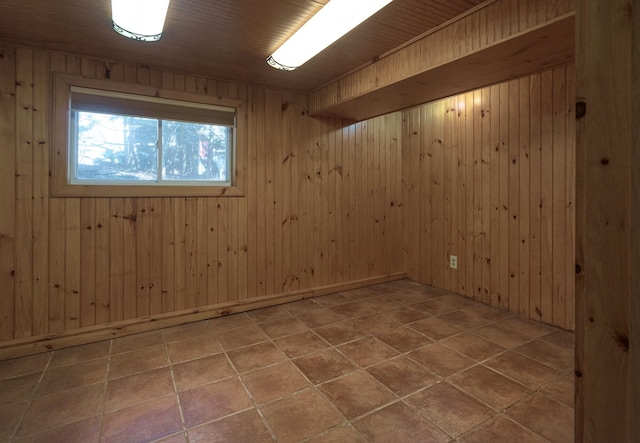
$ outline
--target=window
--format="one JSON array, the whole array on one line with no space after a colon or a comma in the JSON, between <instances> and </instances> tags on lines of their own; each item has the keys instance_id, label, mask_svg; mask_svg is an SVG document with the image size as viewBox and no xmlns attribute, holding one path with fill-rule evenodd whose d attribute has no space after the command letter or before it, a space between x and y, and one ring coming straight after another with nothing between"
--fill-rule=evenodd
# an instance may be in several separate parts
<instances>
[{"instance_id":1,"label":"window","mask_svg":"<svg viewBox=\"0 0 640 443\"><path fill-rule=\"evenodd\" d=\"M236 156L236 111L239 103L210 97L98 80L77 78L60 75L56 77L56 91L54 107L55 127L54 131L53 195L132 196L159 196L242 195L235 176Z\"/></svg>"}]
</instances>

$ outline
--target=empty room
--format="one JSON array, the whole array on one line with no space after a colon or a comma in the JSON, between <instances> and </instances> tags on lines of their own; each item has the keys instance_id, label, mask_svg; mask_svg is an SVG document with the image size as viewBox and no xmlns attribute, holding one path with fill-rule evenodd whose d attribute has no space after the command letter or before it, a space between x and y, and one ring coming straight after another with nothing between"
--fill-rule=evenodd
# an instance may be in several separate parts
<instances>
[{"instance_id":1,"label":"empty room","mask_svg":"<svg viewBox=\"0 0 640 443\"><path fill-rule=\"evenodd\" d=\"M640 111L640 4L619 0L94 0L5 0L0 3L0 442L634 442L640 433L640 361L635 345L640 339L640 130L634 120Z\"/></svg>"}]
</instances>

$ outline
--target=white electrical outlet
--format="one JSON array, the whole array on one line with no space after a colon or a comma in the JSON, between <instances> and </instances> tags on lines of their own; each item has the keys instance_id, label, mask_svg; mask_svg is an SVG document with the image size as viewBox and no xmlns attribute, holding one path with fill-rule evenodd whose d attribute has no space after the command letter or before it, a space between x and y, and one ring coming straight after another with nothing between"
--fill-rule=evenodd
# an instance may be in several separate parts
<instances>
[{"instance_id":1,"label":"white electrical outlet","mask_svg":"<svg viewBox=\"0 0 640 443\"><path fill-rule=\"evenodd\" d=\"M455 269L457 269L457 256L451 255L450 258L450 268Z\"/></svg>"}]
</instances>

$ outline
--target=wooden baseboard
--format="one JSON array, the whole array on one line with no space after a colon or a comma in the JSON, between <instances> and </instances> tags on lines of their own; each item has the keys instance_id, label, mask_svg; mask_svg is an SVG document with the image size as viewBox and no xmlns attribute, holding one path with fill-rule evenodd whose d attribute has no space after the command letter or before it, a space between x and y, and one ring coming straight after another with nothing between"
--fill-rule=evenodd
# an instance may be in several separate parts
<instances>
[{"instance_id":1,"label":"wooden baseboard","mask_svg":"<svg viewBox=\"0 0 640 443\"><path fill-rule=\"evenodd\" d=\"M105 340L164 328L206 319L214 318L255 309L272 306L295 301L402 279L407 277L405 272L398 272L379 276L324 286L263 297L252 298L240 301L207 306L116 322L72 330L7 341L0 343L0 361Z\"/></svg>"}]
</instances>

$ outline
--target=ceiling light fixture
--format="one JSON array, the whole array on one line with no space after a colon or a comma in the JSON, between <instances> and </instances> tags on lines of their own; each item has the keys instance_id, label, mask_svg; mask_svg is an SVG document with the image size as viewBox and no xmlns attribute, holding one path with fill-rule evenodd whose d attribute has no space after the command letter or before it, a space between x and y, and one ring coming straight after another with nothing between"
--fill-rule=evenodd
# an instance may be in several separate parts
<instances>
[{"instance_id":1,"label":"ceiling light fixture","mask_svg":"<svg viewBox=\"0 0 640 443\"><path fill-rule=\"evenodd\" d=\"M131 39L142 41L157 41L161 37L168 8L170 0L111 0L113 29L120 34Z\"/></svg>"},{"instance_id":2,"label":"ceiling light fixture","mask_svg":"<svg viewBox=\"0 0 640 443\"><path fill-rule=\"evenodd\" d=\"M391 2L393 0L331 0L267 59L267 63L274 68L289 71L300 66Z\"/></svg>"}]
</instances>

